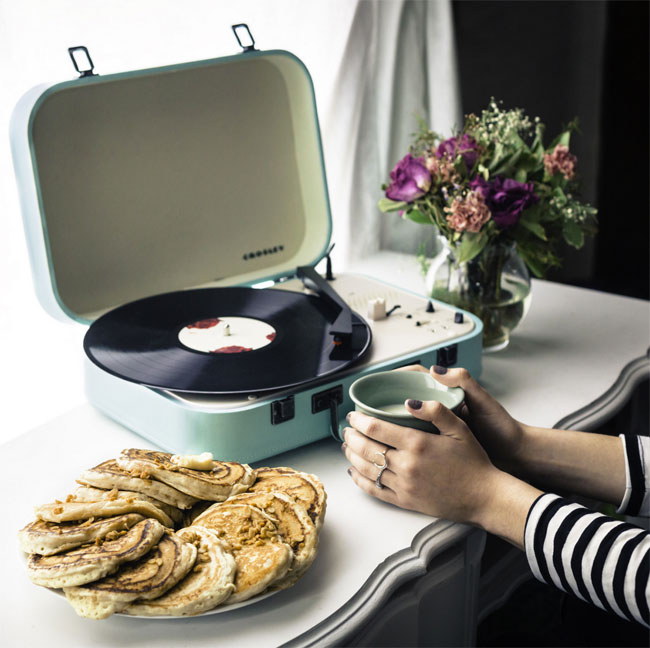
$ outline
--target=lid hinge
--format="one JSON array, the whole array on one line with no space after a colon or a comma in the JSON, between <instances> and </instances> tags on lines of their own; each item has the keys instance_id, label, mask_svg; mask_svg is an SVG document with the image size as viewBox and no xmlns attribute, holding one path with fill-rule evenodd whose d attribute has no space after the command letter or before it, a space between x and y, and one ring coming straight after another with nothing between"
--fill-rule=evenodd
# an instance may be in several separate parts
<instances>
[{"instance_id":1,"label":"lid hinge","mask_svg":"<svg viewBox=\"0 0 650 648\"><path fill-rule=\"evenodd\" d=\"M258 51L255 47L255 42L250 30L246 23L239 23L231 26L236 39L238 43L244 52ZM245 30L246 31L248 43L243 42L237 30L241 31Z\"/></svg>"},{"instance_id":2,"label":"lid hinge","mask_svg":"<svg viewBox=\"0 0 650 648\"><path fill-rule=\"evenodd\" d=\"M97 75L94 71L94 65L88 50L85 46L76 46L68 48L68 52L74 66L75 70L79 73L80 77L78 78L83 78ZM88 68L84 69L81 69L75 55L78 52L83 52L87 61Z\"/></svg>"}]
</instances>

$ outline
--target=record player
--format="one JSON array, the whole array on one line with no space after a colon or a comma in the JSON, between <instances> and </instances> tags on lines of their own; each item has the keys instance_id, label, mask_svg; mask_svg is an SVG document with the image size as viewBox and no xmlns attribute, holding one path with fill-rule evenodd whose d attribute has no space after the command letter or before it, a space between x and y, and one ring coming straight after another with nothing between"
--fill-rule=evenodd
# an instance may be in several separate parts
<instances>
[{"instance_id":1,"label":"record player","mask_svg":"<svg viewBox=\"0 0 650 648\"><path fill-rule=\"evenodd\" d=\"M363 374L417 363L467 367L475 376L480 373L482 324L474 315L364 276L332 272L329 262L324 278L313 267L329 254L331 219L314 92L309 74L300 60L284 50L258 51L251 37L240 55L104 76L96 75L86 48L69 49L80 78L33 88L17 104L11 122L12 150L37 295L44 308L56 318L90 323L85 339L87 396L97 408L160 447L175 453L212 452L216 458L252 462L332 435L337 438L346 413L354 407L348 395L350 383Z\"/></svg>"}]
</instances>

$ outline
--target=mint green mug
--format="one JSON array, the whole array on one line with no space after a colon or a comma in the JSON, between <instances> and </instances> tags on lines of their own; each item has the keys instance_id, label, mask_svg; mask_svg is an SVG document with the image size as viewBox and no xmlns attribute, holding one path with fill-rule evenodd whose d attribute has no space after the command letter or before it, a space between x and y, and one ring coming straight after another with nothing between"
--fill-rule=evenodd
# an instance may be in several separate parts
<instances>
[{"instance_id":1,"label":"mint green mug","mask_svg":"<svg viewBox=\"0 0 650 648\"><path fill-rule=\"evenodd\" d=\"M432 423L412 416L403 405L408 398L424 401L439 401L457 414L465 398L463 389L459 387L452 388L439 383L427 373L408 371L385 371L366 375L358 379L351 385L349 393L356 410L373 417L402 426L415 428L430 432L440 432Z\"/></svg>"}]
</instances>

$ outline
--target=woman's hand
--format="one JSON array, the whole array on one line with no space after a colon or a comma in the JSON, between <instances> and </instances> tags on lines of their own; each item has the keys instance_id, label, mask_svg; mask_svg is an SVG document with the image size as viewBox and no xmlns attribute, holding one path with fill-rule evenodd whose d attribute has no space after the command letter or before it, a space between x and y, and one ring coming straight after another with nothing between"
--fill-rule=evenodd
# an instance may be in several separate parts
<instances>
[{"instance_id":1,"label":"woman's hand","mask_svg":"<svg viewBox=\"0 0 650 648\"><path fill-rule=\"evenodd\" d=\"M448 369L444 367L434 366L429 370L419 364L400 369L429 373L437 381L449 387L461 387L465 393L465 401L459 412L460 417L464 420L480 443L487 452L492 462L499 468L516 475L520 474L520 456L524 441L525 425L513 419L507 411L463 368Z\"/></svg>"},{"instance_id":2,"label":"woman's hand","mask_svg":"<svg viewBox=\"0 0 650 648\"><path fill-rule=\"evenodd\" d=\"M343 450L352 467L348 471L355 483L368 494L400 507L455 521L474 524L522 548L526 516L532 504L541 492L516 478L496 468L465 423L440 403L433 401L424 402L408 400L405 405L412 415L432 422L440 431L439 435L388 423L355 411L347 415L350 426L345 428Z\"/></svg>"},{"instance_id":3,"label":"woman's hand","mask_svg":"<svg viewBox=\"0 0 650 648\"><path fill-rule=\"evenodd\" d=\"M478 513L484 506L490 490L487 486L499 472L493 465L464 422L438 402L407 401L407 410L419 419L431 421L440 431L439 435L391 424L358 412L351 412L348 416L349 426L344 431L344 452L352 466L350 473L356 484L369 494L401 507L456 521L478 523ZM381 478L381 489L375 483L383 459L381 453L388 447L385 456L387 467Z\"/></svg>"},{"instance_id":4,"label":"woman's hand","mask_svg":"<svg viewBox=\"0 0 650 648\"><path fill-rule=\"evenodd\" d=\"M459 413L497 468L545 489L576 493L620 505L626 488L626 472L623 445L619 438L601 434L543 428L524 424L512 418L505 409L462 368L449 369L435 366L429 370L433 378L446 386L463 388L465 392L465 401ZM428 372L420 364L401 369Z\"/></svg>"}]
</instances>

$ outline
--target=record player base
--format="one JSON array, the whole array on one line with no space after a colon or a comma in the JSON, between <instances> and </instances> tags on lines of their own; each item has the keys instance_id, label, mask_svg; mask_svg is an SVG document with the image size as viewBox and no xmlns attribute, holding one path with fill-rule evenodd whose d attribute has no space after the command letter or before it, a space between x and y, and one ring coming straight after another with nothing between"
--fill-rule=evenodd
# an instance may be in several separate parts
<instances>
[{"instance_id":1,"label":"record player base","mask_svg":"<svg viewBox=\"0 0 650 648\"><path fill-rule=\"evenodd\" d=\"M310 385L297 392L276 392L268 396L262 395L253 399L225 397L208 398L154 389L118 378L100 369L86 360L85 385L88 400L101 411L163 450L174 453L190 454L208 451L217 459L252 463L328 437L333 433L329 406L317 412L312 411L316 401L325 401L340 394L341 401L336 406L337 433L345 425L345 414L355 408L348 394L351 383L362 375L416 363L428 366L438 363L438 347L433 347L402 356L392 361L354 369L337 375L328 381ZM458 343L456 364L467 368L476 375L480 372L480 336L469 336L464 344ZM280 419L286 415L287 420L272 422L274 408Z\"/></svg>"},{"instance_id":2,"label":"record player base","mask_svg":"<svg viewBox=\"0 0 650 648\"><path fill-rule=\"evenodd\" d=\"M476 316L451 306L364 275L342 273L336 277L335 290L354 312L365 313L371 301L381 297L394 314L367 322L372 332L372 348L358 361L340 370L294 387L258 392L250 395L238 393L223 395L208 393L193 393L148 387L108 372L87 359L85 369L85 381L88 400L101 411L162 449L175 453L197 453L209 451L218 459L252 463L330 437L334 427L337 434L345 422L345 414L355 408L348 392L352 383L361 376L417 363L427 366L435 364L466 367L476 378L481 375L482 347L482 323ZM281 291L303 292L305 288L301 281L293 279L277 284ZM191 370L192 362L182 363L176 368L178 372ZM335 411L329 406L335 400Z\"/></svg>"}]
</instances>

